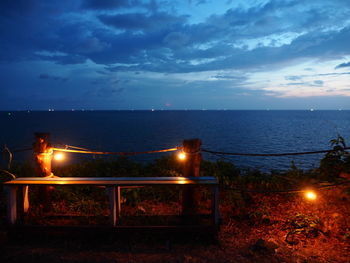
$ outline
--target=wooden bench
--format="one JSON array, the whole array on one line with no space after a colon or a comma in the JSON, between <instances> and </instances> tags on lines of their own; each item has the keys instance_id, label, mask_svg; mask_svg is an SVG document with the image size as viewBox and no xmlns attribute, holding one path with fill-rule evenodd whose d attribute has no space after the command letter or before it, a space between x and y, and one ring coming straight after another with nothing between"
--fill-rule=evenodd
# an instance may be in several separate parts
<instances>
[{"instance_id":1,"label":"wooden bench","mask_svg":"<svg viewBox=\"0 0 350 263\"><path fill-rule=\"evenodd\" d=\"M20 205L22 209L29 204L24 202L17 203L17 194L28 195L28 187L32 185L49 185L53 186L76 185L104 186L107 190L109 198L110 210L110 218L112 226L117 226L119 220L121 209L121 187L146 186L165 185L163 186L180 185L194 185L211 187L212 193L212 201L211 216L213 224L217 227L219 219L219 213L218 200L219 196L218 189L218 180L214 177L58 177L52 178L30 177L22 177L4 183L4 186L7 193L7 217L9 225L15 225L17 222L17 206ZM21 198L21 200L26 200L26 198Z\"/></svg>"}]
</instances>

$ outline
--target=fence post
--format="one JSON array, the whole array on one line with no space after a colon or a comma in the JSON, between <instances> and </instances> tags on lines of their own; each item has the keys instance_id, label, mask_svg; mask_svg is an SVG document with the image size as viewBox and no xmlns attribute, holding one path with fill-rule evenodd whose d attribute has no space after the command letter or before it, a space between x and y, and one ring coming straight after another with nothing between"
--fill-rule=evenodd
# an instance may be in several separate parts
<instances>
[{"instance_id":1,"label":"fence post","mask_svg":"<svg viewBox=\"0 0 350 263\"><path fill-rule=\"evenodd\" d=\"M200 153L201 141L200 139L192 139L188 140L183 140L183 150L186 155L186 160L184 161L183 172L183 177L199 177L200 173L201 155ZM182 215L194 215L196 211L197 194L194 186L184 186L182 193Z\"/></svg>"},{"instance_id":2,"label":"fence post","mask_svg":"<svg viewBox=\"0 0 350 263\"><path fill-rule=\"evenodd\" d=\"M46 177L51 175L51 167L52 153L51 146L49 142L50 133L35 133L35 138L36 140L33 146L36 169L37 176L42 177Z\"/></svg>"},{"instance_id":3,"label":"fence post","mask_svg":"<svg viewBox=\"0 0 350 263\"><path fill-rule=\"evenodd\" d=\"M47 177L52 175L51 169L52 153L51 145L49 141L50 133L35 133L35 142L33 146L34 152L35 167L36 173L38 177ZM46 213L51 207L51 197L52 187L48 186L42 186L39 192L39 197L41 205Z\"/></svg>"}]
</instances>

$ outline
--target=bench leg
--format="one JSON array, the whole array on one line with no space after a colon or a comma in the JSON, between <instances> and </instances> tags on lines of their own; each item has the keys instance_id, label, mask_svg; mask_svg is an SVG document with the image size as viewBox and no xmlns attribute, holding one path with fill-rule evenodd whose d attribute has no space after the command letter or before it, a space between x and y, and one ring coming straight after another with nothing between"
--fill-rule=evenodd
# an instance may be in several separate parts
<instances>
[{"instance_id":1,"label":"bench leg","mask_svg":"<svg viewBox=\"0 0 350 263\"><path fill-rule=\"evenodd\" d=\"M212 187L212 216L213 224L216 226L218 226L219 222L219 187L220 186L216 185Z\"/></svg>"},{"instance_id":2,"label":"bench leg","mask_svg":"<svg viewBox=\"0 0 350 263\"><path fill-rule=\"evenodd\" d=\"M120 216L121 207L120 196L120 186L108 186L107 189L109 198L110 210L110 220L112 225L115 226L116 226L119 220Z\"/></svg>"},{"instance_id":3,"label":"bench leg","mask_svg":"<svg viewBox=\"0 0 350 263\"><path fill-rule=\"evenodd\" d=\"M26 213L28 212L29 208L29 199L28 195L29 187L30 186L27 185L23 186L22 190L23 192L23 212Z\"/></svg>"},{"instance_id":4,"label":"bench leg","mask_svg":"<svg viewBox=\"0 0 350 263\"><path fill-rule=\"evenodd\" d=\"M109 198L110 212L110 220L112 225L115 226L116 226L117 221L116 196L116 187L114 186L111 186L107 187L107 189Z\"/></svg>"},{"instance_id":5,"label":"bench leg","mask_svg":"<svg viewBox=\"0 0 350 263\"><path fill-rule=\"evenodd\" d=\"M117 203L117 217L119 221L121 214L121 187L119 186L117 186L117 191L116 195Z\"/></svg>"},{"instance_id":6,"label":"bench leg","mask_svg":"<svg viewBox=\"0 0 350 263\"><path fill-rule=\"evenodd\" d=\"M17 221L17 187L15 186L5 186L5 190L7 195L7 220L9 224L14 225Z\"/></svg>"}]
</instances>

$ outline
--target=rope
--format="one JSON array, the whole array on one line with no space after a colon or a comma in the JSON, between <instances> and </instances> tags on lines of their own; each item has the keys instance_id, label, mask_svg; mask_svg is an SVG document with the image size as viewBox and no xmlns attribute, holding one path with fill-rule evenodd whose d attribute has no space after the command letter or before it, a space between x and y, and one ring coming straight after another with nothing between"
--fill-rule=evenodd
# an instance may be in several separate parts
<instances>
[{"instance_id":1,"label":"rope","mask_svg":"<svg viewBox=\"0 0 350 263\"><path fill-rule=\"evenodd\" d=\"M303 152L283 153L271 153L267 154L249 153L234 153L230 152L214 151L205 149L201 149L202 152L211 153L209 154L223 155L242 156L256 156L265 157L282 156L286 156L314 154L325 153L339 151L334 149L330 150L325 150L313 151ZM341 149L346 150L350 149L350 147L346 147Z\"/></svg>"},{"instance_id":2,"label":"rope","mask_svg":"<svg viewBox=\"0 0 350 263\"><path fill-rule=\"evenodd\" d=\"M16 179L16 176L8 171L6 170L4 170L0 169L0 172L2 172L11 176L13 178L11 179Z\"/></svg>"},{"instance_id":3,"label":"rope","mask_svg":"<svg viewBox=\"0 0 350 263\"><path fill-rule=\"evenodd\" d=\"M65 144L58 144L61 145L66 149L70 149L69 148L81 150L87 151L91 151L91 150L86 148L74 146Z\"/></svg>"},{"instance_id":4,"label":"rope","mask_svg":"<svg viewBox=\"0 0 350 263\"><path fill-rule=\"evenodd\" d=\"M12 160L13 158L13 154L12 153L6 145L4 147L4 151L7 151L9 155L8 166L7 168L10 169L11 167Z\"/></svg>"},{"instance_id":5,"label":"rope","mask_svg":"<svg viewBox=\"0 0 350 263\"><path fill-rule=\"evenodd\" d=\"M176 147L167 149L147 151L133 152L119 152L99 151L95 151L80 147L68 145L64 145L65 148L58 148L54 147L52 150L65 152L80 153L85 154L108 155L114 155L129 156L142 154L146 154L166 152L181 150L183 150L183 147ZM268 157L289 156L304 155L325 153L334 152L338 151L338 149L325 150L313 151L300 152L282 153L268 153L264 154L256 153L239 153L218 151L214 151L206 149L201 149L199 152L204 152L218 156L221 155L242 156L263 157ZM32 147L28 148L17 149L10 151L13 153L22 152L32 150ZM3 153L9 153L9 150L6 146L2 152ZM350 147L345 147L341 150L349 150ZM186 152L186 154L196 154L197 152L192 153Z\"/></svg>"},{"instance_id":6,"label":"rope","mask_svg":"<svg viewBox=\"0 0 350 263\"><path fill-rule=\"evenodd\" d=\"M27 147L29 148L23 148L15 149L11 151L12 153L23 152L33 150L33 148L31 147ZM3 149L0 153L4 154L8 153L8 152L7 148L8 149L5 145L4 150Z\"/></svg>"},{"instance_id":7,"label":"rope","mask_svg":"<svg viewBox=\"0 0 350 263\"><path fill-rule=\"evenodd\" d=\"M112 152L100 151L80 150L69 149L55 148L55 147L51 149L55 151L67 152L78 153L87 154L106 155L111 155L130 156L143 154L160 153L165 152L176 151L182 149L182 147L176 147L167 149L157 150L148 151L132 152Z\"/></svg>"}]
</instances>

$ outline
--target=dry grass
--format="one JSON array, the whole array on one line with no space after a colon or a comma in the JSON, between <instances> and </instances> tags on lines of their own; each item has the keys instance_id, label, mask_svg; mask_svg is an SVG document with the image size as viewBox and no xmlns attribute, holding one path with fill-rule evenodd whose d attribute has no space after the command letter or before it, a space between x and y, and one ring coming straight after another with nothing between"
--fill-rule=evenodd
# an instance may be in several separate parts
<instances>
[{"instance_id":1,"label":"dry grass","mask_svg":"<svg viewBox=\"0 0 350 263\"><path fill-rule=\"evenodd\" d=\"M350 262L350 196L344 193L344 189L339 188L331 190L323 190L315 202L306 201L302 195L262 195L258 194L247 197L232 205L228 192L222 194L220 210L222 218L222 223L217 242L209 242L202 240L184 238L179 240L172 240L171 236L155 237L134 237L99 240L47 240L43 242L21 242L20 240L4 242L1 247L1 262L150 262L309 262ZM125 206L125 213L145 213L166 214L179 208L174 204L161 204L148 201L143 201L135 207ZM299 229L292 225L299 217L305 224ZM286 239L288 233L294 238Z\"/></svg>"}]
</instances>

